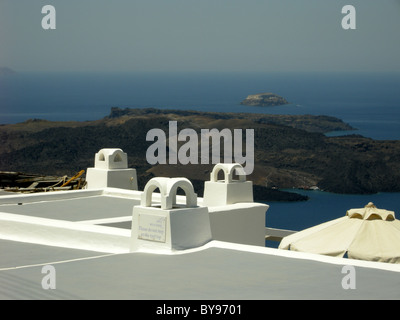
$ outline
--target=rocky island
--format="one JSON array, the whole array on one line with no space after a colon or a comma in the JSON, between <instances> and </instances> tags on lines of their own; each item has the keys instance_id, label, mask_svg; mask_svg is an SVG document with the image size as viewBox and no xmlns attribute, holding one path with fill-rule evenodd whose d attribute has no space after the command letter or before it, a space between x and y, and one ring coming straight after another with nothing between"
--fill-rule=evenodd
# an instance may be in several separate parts
<instances>
[{"instance_id":1,"label":"rocky island","mask_svg":"<svg viewBox=\"0 0 400 320\"><path fill-rule=\"evenodd\" d=\"M258 94L248 95L247 98L240 103L241 105L254 106L277 106L284 105L289 103L286 99L280 96L273 93L262 93Z\"/></svg>"},{"instance_id":2,"label":"rocky island","mask_svg":"<svg viewBox=\"0 0 400 320\"><path fill-rule=\"evenodd\" d=\"M148 180L155 176L176 177L186 177L191 180L198 195L202 195L204 184L209 179L213 164L162 164L150 165L146 160L146 151L152 143L146 140L146 133L156 127L168 133L169 121L177 121L179 131L185 128L194 128L198 132L202 129L222 129L227 128L254 129L254 171L247 179L253 181L254 197L256 201L277 201L304 200L303 196L278 190L292 188L311 188L315 186L322 190L339 193L355 193L360 194L380 192L400 192L400 141L374 140L357 135L352 135L337 137L328 137L323 133L338 130L352 130L351 126L336 118L325 116L299 115L278 115L247 113L225 113L162 109L130 109L112 108L111 113L102 119L82 122L55 122L35 119L21 123L0 125L0 171L9 171L61 176L72 176L81 170L93 166L93 155L102 148L120 148L128 154L129 166L137 169L139 187L142 191Z\"/></svg>"}]
</instances>

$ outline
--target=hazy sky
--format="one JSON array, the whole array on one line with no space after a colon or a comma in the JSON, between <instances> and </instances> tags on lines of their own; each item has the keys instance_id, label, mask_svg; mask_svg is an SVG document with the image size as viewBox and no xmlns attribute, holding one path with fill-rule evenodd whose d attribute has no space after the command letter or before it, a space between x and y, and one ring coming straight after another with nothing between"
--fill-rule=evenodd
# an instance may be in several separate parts
<instances>
[{"instance_id":1,"label":"hazy sky","mask_svg":"<svg viewBox=\"0 0 400 320\"><path fill-rule=\"evenodd\" d=\"M351 1L329 0L116 0L0 0L0 66L7 66L20 71L253 71L400 71L400 0L367 0ZM356 30L343 30L341 26L342 15L341 10L347 3L356 7ZM56 10L56 30L44 30L41 26L42 19L45 15L41 13L42 6L52 4Z\"/></svg>"}]
</instances>

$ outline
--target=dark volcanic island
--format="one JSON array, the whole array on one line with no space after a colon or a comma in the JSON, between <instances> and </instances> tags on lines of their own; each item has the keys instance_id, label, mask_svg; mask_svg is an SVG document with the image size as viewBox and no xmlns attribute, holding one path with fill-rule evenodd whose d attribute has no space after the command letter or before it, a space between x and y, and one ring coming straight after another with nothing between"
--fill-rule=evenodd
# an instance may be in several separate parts
<instances>
[{"instance_id":1,"label":"dark volcanic island","mask_svg":"<svg viewBox=\"0 0 400 320\"><path fill-rule=\"evenodd\" d=\"M284 105L289 103L286 99L280 96L273 93L262 93L258 94L248 95L247 98L240 103L241 105L254 106L277 106Z\"/></svg>"},{"instance_id":2,"label":"dark volcanic island","mask_svg":"<svg viewBox=\"0 0 400 320\"><path fill-rule=\"evenodd\" d=\"M188 128L193 128L199 136L202 129L217 129L220 133L224 128L235 129L254 129L254 172L246 178L253 182L254 197L256 201L281 201L304 200L304 195L285 192L277 189L299 188L317 188L327 191L339 193L351 193L400 192L400 141L375 140L357 135L330 137L323 133L334 131L352 130L353 128L339 119L328 116L298 115L282 115L247 113L225 113L159 109L130 109L112 108L111 113L103 119L81 122L57 122L35 119L16 124L0 124L0 189L10 186L6 179L2 181L1 172L19 172L63 176L71 176L94 165L94 154L103 148L120 148L127 153L129 166L137 169L139 190L143 189L148 180L154 177L186 177L192 182L198 195L202 196L204 182L209 180L214 164L200 164L200 157L196 164L149 164L146 160L147 149L155 142L146 140L147 131L158 128L169 134L169 121L177 121L179 131ZM179 141L179 148L186 142ZM243 136L242 147L246 143Z\"/></svg>"}]
</instances>

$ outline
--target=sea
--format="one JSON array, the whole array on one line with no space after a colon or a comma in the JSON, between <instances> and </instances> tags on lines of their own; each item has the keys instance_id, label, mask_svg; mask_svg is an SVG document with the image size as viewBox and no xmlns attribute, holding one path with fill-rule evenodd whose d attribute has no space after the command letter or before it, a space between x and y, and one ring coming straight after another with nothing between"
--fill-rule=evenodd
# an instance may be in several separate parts
<instances>
[{"instance_id":1,"label":"sea","mask_svg":"<svg viewBox=\"0 0 400 320\"><path fill-rule=\"evenodd\" d=\"M400 140L400 73L289 73L218 73L202 72L160 73L156 72L106 73L65 73L21 73L0 76L0 124L18 123L31 119L44 119L56 121L82 121L99 119L109 115L111 107L130 108L153 108L225 112L246 112L255 113L328 115L338 117L357 129L353 131L326 133L329 135L358 134L378 140ZM400 218L400 193L381 193L370 195L340 195L321 191L299 190L287 190L298 192L306 195L311 199L301 203L271 202L266 215L266 226L298 231L345 215L348 209L362 207L369 202L374 202L378 207L395 211ZM239 105L249 94L272 92L286 98L291 103L284 106L259 108Z\"/></svg>"}]
</instances>

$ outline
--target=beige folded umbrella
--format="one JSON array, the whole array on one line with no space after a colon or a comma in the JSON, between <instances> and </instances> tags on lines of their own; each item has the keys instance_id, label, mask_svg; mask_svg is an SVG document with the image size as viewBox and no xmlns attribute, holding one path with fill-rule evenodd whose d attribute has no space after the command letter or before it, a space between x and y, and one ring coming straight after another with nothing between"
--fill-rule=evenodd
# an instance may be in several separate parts
<instances>
[{"instance_id":1,"label":"beige folded umbrella","mask_svg":"<svg viewBox=\"0 0 400 320\"><path fill-rule=\"evenodd\" d=\"M370 203L363 208L347 210L346 216L312 227L283 238L278 249L282 249L321 254L332 256L343 257L346 253L349 258L356 259L394 263L400 263L400 221L395 218L395 212L377 208L373 203Z\"/></svg>"}]
</instances>

